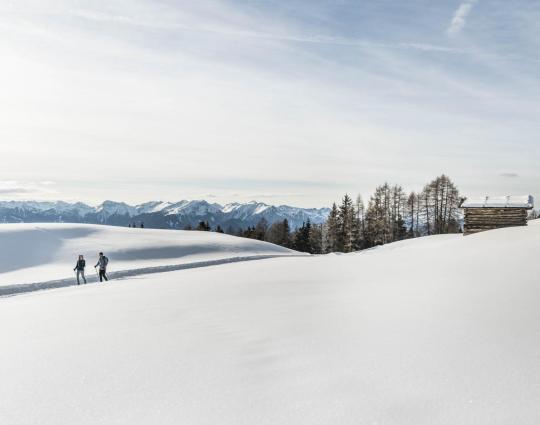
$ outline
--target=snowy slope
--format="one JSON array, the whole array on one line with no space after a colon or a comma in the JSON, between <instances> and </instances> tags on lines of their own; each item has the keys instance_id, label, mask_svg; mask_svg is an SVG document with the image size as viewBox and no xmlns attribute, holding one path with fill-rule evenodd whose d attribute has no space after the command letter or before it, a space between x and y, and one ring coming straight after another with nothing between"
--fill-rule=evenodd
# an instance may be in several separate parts
<instances>
[{"instance_id":1,"label":"snowy slope","mask_svg":"<svg viewBox=\"0 0 540 425\"><path fill-rule=\"evenodd\" d=\"M166 266L212 260L219 260L258 255L288 255L296 252L272 244L210 232L144 229L134 229L119 227L77 224L1 224L0 229L0 287L9 285L41 282L73 277L73 269L79 254L83 254L87 261L87 274L94 273L93 267L96 263L98 252L103 251L110 260L109 269L113 272L149 267Z\"/></svg>"},{"instance_id":2,"label":"snowy slope","mask_svg":"<svg viewBox=\"0 0 540 425\"><path fill-rule=\"evenodd\" d=\"M536 259L540 248L540 221L525 228L504 229L467 236L430 237L393 244L356 254L274 259L152 275L114 282L40 292L0 300L0 332L3 344L0 353L0 424L180 424L388 425L499 425L540 423L540 284Z\"/></svg>"}]
</instances>

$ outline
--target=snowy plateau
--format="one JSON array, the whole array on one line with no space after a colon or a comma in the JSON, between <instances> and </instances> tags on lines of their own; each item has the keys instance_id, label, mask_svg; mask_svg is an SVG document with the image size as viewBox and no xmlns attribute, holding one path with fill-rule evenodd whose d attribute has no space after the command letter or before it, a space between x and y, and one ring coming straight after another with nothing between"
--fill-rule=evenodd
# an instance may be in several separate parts
<instances>
[{"instance_id":1,"label":"snowy plateau","mask_svg":"<svg viewBox=\"0 0 540 425\"><path fill-rule=\"evenodd\" d=\"M540 247L540 220L525 227L500 229L468 236L446 235L417 238L351 254L303 255L271 244L208 232L136 229L80 224L5 224L0 226L0 338L0 425L72 424L301 425L457 425L540 424L540 283L537 258ZM72 272L77 254L85 254L90 275L99 249L108 254L114 281L75 286Z\"/></svg>"}]
</instances>

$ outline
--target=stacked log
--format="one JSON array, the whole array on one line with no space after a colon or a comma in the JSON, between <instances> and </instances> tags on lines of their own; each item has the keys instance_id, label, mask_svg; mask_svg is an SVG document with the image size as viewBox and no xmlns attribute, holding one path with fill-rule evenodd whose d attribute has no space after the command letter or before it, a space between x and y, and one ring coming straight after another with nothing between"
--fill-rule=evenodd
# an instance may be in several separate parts
<instances>
[{"instance_id":1,"label":"stacked log","mask_svg":"<svg viewBox=\"0 0 540 425\"><path fill-rule=\"evenodd\" d=\"M527 208L465 208L464 234L467 235L483 231L506 227L521 226L527 226Z\"/></svg>"}]
</instances>

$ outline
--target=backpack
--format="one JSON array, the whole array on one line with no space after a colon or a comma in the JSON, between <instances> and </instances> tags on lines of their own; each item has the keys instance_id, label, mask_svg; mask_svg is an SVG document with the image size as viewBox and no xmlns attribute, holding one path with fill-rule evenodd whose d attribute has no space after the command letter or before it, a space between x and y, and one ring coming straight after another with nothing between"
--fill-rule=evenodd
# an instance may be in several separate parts
<instances>
[{"instance_id":1,"label":"backpack","mask_svg":"<svg viewBox=\"0 0 540 425\"><path fill-rule=\"evenodd\" d=\"M103 263L105 267L107 266L109 261L108 257L104 256L103 257Z\"/></svg>"}]
</instances>

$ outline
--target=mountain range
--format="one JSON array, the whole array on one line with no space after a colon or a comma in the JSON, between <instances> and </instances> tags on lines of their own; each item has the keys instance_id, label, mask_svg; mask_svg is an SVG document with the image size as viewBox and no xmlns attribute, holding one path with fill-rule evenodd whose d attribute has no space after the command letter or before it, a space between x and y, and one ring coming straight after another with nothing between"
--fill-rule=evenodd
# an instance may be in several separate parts
<instances>
[{"instance_id":1,"label":"mountain range","mask_svg":"<svg viewBox=\"0 0 540 425\"><path fill-rule=\"evenodd\" d=\"M120 226L127 226L134 223L138 226L143 222L145 227L156 228L171 228L182 229L188 226L195 227L201 221L207 221L213 229L219 225L225 230L232 231L250 226L254 226L263 218L270 224L287 218L292 229L298 228L309 219L312 223L317 224L323 223L327 219L330 208L298 208L284 205L276 206L254 201L247 203L231 203L223 206L216 203L210 203L204 200L198 200L174 202L153 201L133 206L122 202L116 202L108 200L95 207L83 203L24 201L0 201L0 222L9 223L34 222L66 222L115 225Z\"/></svg>"}]
</instances>

